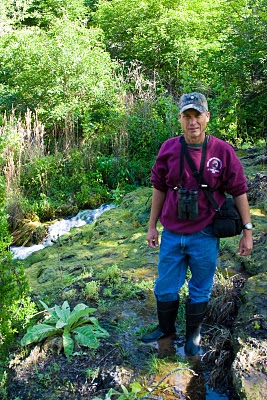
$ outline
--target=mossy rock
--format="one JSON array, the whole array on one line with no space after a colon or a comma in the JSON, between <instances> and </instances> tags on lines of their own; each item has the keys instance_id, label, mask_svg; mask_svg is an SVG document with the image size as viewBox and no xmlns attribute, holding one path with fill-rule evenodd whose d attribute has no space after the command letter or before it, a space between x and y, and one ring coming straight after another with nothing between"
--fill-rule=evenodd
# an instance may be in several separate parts
<instances>
[{"instance_id":1,"label":"mossy rock","mask_svg":"<svg viewBox=\"0 0 267 400\"><path fill-rule=\"evenodd\" d=\"M235 327L240 337L240 335L245 338L249 336L253 337L257 337L259 336L267 338L267 273L263 273L249 278L245 284L241 294L242 305L239 309L238 315L235 323Z\"/></svg>"},{"instance_id":2,"label":"mossy rock","mask_svg":"<svg viewBox=\"0 0 267 400\"><path fill-rule=\"evenodd\" d=\"M267 274L263 273L252 277L247 280L242 291L242 304L239 310L234 329L235 346L237 354L234 362L232 366L233 380L236 389L241 399L252 400L260 400L267 399Z\"/></svg>"},{"instance_id":3,"label":"mossy rock","mask_svg":"<svg viewBox=\"0 0 267 400\"><path fill-rule=\"evenodd\" d=\"M158 250L151 252L146 243L147 225L150 211L152 188L142 188L126 195L121 205L105 212L99 216L95 223L72 229L68 234L60 237L54 245L46 248L30 255L24 262L26 274L29 280L31 292L35 297L52 303L65 293L66 288L71 287L74 283L84 286L84 277L90 273L96 274L100 271L116 264L127 277L134 271L139 275L139 270L154 269L156 274ZM151 272L146 275L151 279Z\"/></svg>"},{"instance_id":4,"label":"mossy rock","mask_svg":"<svg viewBox=\"0 0 267 400\"><path fill-rule=\"evenodd\" d=\"M257 358L262 357L258 347L255 348L255 343L250 343L250 345L243 343L243 347L237 355L232 367L233 375L233 383L238 394L240 399L251 400L267 400L267 381L266 370L262 372L258 364L253 365ZM258 342L257 345L261 345ZM254 362L252 361L254 358Z\"/></svg>"}]
</instances>

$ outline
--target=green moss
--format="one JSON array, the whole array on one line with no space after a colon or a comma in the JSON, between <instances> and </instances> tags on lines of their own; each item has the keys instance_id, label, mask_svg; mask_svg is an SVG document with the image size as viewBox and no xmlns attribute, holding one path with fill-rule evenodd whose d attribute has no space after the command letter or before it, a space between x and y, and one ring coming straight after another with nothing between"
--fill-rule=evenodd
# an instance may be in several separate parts
<instances>
[{"instance_id":1,"label":"green moss","mask_svg":"<svg viewBox=\"0 0 267 400\"><path fill-rule=\"evenodd\" d=\"M107 211L99 217L95 223L78 228L61 238L55 245L33 254L25 260L26 272L29 279L32 292L36 297L50 303L54 303L68 298L68 293L81 294L86 295L85 289L88 282L98 280L102 283L98 301L102 308L110 308L111 300L115 308L114 300L123 298L129 300L132 296L146 290L146 295L153 297L153 283L157 275L158 249L154 250L148 248L146 238L151 200L152 188L143 188L128 194L117 208ZM235 346L237 354L236 363L233 367L233 375L241 398L250 399L250 390L245 387L244 372L248 367L248 379L254 374L250 373L253 346L262 332L266 332L267 326L267 308L266 234L264 225L265 217L255 212L253 216L255 249L249 258L237 256L237 251L240 238L236 237L222 240L218 266L226 270L239 271L243 268L252 275L247 281L241 294L241 305L235 327ZM256 362L253 366L256 376L260 368ZM263 345L263 341L259 341L259 348Z\"/></svg>"},{"instance_id":2,"label":"green moss","mask_svg":"<svg viewBox=\"0 0 267 400\"><path fill-rule=\"evenodd\" d=\"M71 230L68 234L63 236L52 246L34 253L25 260L26 271L32 293L40 299L46 298L51 302L56 301L59 295L64 297L64 291L70 282L66 277L71 277L73 282L82 280L82 274L88 273L92 270L99 273L112 267L116 264L126 278L131 276L133 271L141 279L150 279L155 276L157 261L157 251L153 252L146 245L146 233L150 207L150 201L152 190L148 188L135 190L136 191L126 196L121 205L102 214L95 223Z\"/></svg>"}]
</instances>

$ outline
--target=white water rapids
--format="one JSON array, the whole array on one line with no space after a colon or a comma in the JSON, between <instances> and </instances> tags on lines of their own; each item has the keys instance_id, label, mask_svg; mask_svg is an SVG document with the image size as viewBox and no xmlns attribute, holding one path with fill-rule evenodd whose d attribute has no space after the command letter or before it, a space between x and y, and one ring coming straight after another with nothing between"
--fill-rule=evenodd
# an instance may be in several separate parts
<instances>
[{"instance_id":1,"label":"white water rapids","mask_svg":"<svg viewBox=\"0 0 267 400\"><path fill-rule=\"evenodd\" d=\"M13 254L13 259L25 259L31 254L46 247L51 246L55 241L59 237L67 233L73 228L81 227L81 226L92 223L104 212L116 207L112 204L104 204L97 209L91 210L83 210L73 217L60 220L50 225L48 229L48 234L44 241L40 244L33 245L28 247L22 246L18 247L14 246L11 246L10 249Z\"/></svg>"}]
</instances>

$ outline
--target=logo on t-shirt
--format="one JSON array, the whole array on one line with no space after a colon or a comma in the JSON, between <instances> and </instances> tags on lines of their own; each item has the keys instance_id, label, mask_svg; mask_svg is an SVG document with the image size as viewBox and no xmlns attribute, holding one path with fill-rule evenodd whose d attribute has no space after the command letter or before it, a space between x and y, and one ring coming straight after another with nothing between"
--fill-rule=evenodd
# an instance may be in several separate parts
<instances>
[{"instance_id":1,"label":"logo on t-shirt","mask_svg":"<svg viewBox=\"0 0 267 400\"><path fill-rule=\"evenodd\" d=\"M207 169L213 173L219 173L222 167L222 162L219 158L215 157L213 157L209 159L207 163Z\"/></svg>"}]
</instances>

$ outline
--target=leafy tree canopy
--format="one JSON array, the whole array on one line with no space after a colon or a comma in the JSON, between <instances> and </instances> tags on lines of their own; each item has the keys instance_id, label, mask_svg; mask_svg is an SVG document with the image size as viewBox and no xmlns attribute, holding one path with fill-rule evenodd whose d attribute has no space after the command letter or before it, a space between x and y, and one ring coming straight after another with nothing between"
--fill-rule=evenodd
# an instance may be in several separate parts
<instances>
[{"instance_id":1,"label":"leafy tree canopy","mask_svg":"<svg viewBox=\"0 0 267 400\"><path fill-rule=\"evenodd\" d=\"M63 19L68 19L72 21L81 21L86 22L89 14L90 8L86 6L83 0L74 0L70 1L66 0L14 0L10 1L6 0L2 0L3 2L0 9L3 16L9 17L11 25L17 26L21 24L31 26L36 25L45 28L49 28L51 24L56 18Z\"/></svg>"},{"instance_id":2,"label":"leafy tree canopy","mask_svg":"<svg viewBox=\"0 0 267 400\"><path fill-rule=\"evenodd\" d=\"M266 40L267 18L267 4L265 0L251 1L240 0L240 1L230 1L229 6L232 10L231 19L231 23L228 29L225 33L225 37L221 41L221 46L218 50L214 61L210 55L208 64L212 66L210 75L213 83L214 103L214 108L219 115L220 124L221 130L225 124L225 129L231 129L231 123L235 122L234 124L237 136L251 140L252 137L257 138L266 136L266 111L267 103L265 94L267 89L267 44Z\"/></svg>"},{"instance_id":3,"label":"leafy tree canopy","mask_svg":"<svg viewBox=\"0 0 267 400\"><path fill-rule=\"evenodd\" d=\"M56 124L60 125L67 115L73 114L82 119L85 113L113 103L116 90L113 74L113 65L103 43L102 30L95 28L87 29L74 22L56 20L47 33L37 27L27 28L9 32L2 36L0 42L1 55L0 66L0 109L5 110L14 104L17 109L25 110L27 106L32 109L38 108L41 120L46 121L46 127Z\"/></svg>"},{"instance_id":4,"label":"leafy tree canopy","mask_svg":"<svg viewBox=\"0 0 267 400\"><path fill-rule=\"evenodd\" d=\"M162 70L165 74L168 70L174 77L179 77L184 65L186 69L195 70L203 51L211 51L218 46L220 37L228 25L227 17L229 10L226 5L222 9L220 1L163 1L147 0L142 2L135 0L116 0L112 1L102 0L94 16L94 20L104 31L109 51L112 56L128 61L136 59L142 62L144 66L153 69ZM196 69L201 75L201 67Z\"/></svg>"},{"instance_id":5,"label":"leafy tree canopy","mask_svg":"<svg viewBox=\"0 0 267 400\"><path fill-rule=\"evenodd\" d=\"M100 0L97 11L94 15L94 22L102 28L105 34L107 47L112 57L129 62L136 59L150 71L155 70L160 74L165 86L176 96L185 91L201 90L208 96L215 110L214 127L224 137L236 135L245 136L253 131L256 136L263 136L266 123L262 117L266 102L264 95L266 91L266 21L267 17L265 0L252 1L248 0L182 1L178 0L166 1L145 0L141 2L134 0ZM261 105L256 115L254 109L257 104Z\"/></svg>"}]
</instances>

